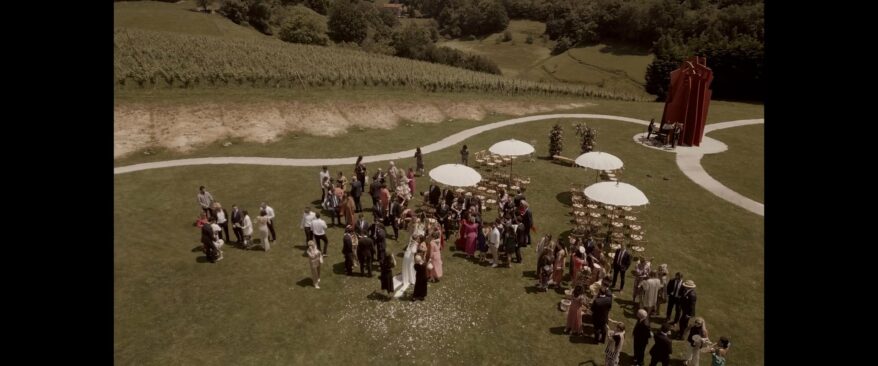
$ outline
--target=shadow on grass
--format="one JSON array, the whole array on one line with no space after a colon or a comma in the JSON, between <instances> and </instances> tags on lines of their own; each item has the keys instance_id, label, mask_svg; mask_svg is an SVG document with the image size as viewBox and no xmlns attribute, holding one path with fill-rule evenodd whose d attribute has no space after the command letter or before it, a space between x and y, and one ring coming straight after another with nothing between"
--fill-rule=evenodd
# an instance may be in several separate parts
<instances>
[{"instance_id":1,"label":"shadow on grass","mask_svg":"<svg viewBox=\"0 0 878 366\"><path fill-rule=\"evenodd\" d=\"M203 246L201 245L195 246L197 247L192 248L191 252L195 253L204 251L203 250Z\"/></svg>"},{"instance_id":2,"label":"shadow on grass","mask_svg":"<svg viewBox=\"0 0 878 366\"><path fill-rule=\"evenodd\" d=\"M535 294L547 292L543 290L538 288L536 285L532 285L530 286L525 286L524 288L527 294Z\"/></svg>"},{"instance_id":3,"label":"shadow on grass","mask_svg":"<svg viewBox=\"0 0 878 366\"><path fill-rule=\"evenodd\" d=\"M312 287L315 285L310 277L306 277L296 282L296 286L297 285L301 287Z\"/></svg>"},{"instance_id":4,"label":"shadow on grass","mask_svg":"<svg viewBox=\"0 0 878 366\"><path fill-rule=\"evenodd\" d=\"M369 300L384 302L390 301L392 298L392 293L390 294L383 293L376 291L374 291L365 297Z\"/></svg>"},{"instance_id":5,"label":"shadow on grass","mask_svg":"<svg viewBox=\"0 0 878 366\"><path fill-rule=\"evenodd\" d=\"M209 262L206 256L199 256L196 258L196 262L199 263L206 263L210 264L212 262Z\"/></svg>"},{"instance_id":6,"label":"shadow on grass","mask_svg":"<svg viewBox=\"0 0 878 366\"><path fill-rule=\"evenodd\" d=\"M561 192L555 195L557 201L565 205L566 206L572 206L572 196L571 192L567 191L565 192Z\"/></svg>"},{"instance_id":7,"label":"shadow on grass","mask_svg":"<svg viewBox=\"0 0 878 366\"><path fill-rule=\"evenodd\" d=\"M344 275L345 273L345 268L343 260L342 262L336 263L332 265L332 272L335 274L339 274Z\"/></svg>"}]
</instances>

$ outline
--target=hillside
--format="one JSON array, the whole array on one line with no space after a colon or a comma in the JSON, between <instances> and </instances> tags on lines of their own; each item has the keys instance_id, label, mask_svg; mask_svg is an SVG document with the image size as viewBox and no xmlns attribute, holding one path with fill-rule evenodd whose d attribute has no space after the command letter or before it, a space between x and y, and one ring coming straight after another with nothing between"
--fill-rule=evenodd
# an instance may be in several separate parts
<instances>
[{"instance_id":1,"label":"hillside","mask_svg":"<svg viewBox=\"0 0 878 366\"><path fill-rule=\"evenodd\" d=\"M114 53L115 85L120 88L160 88L243 87L304 89L325 87L342 88L375 87L404 88L432 92L454 92L469 91L507 95L550 95L606 98L624 100L644 100L639 96L620 92L612 93L593 87L525 81L424 62L339 48L292 44L274 41L252 40L151 31L127 28L117 28L114 33Z\"/></svg>"},{"instance_id":2,"label":"hillside","mask_svg":"<svg viewBox=\"0 0 878 366\"><path fill-rule=\"evenodd\" d=\"M492 34L484 39L471 41L453 40L440 43L444 46L484 56L497 64L504 75L537 82L559 82L586 85L609 91L650 97L644 90L646 67L651 63L654 56L643 50L618 47L601 44L587 47L573 48L553 57L550 53L555 42L544 39L540 36L545 32L545 23L525 20L512 20L507 29L511 33L512 41L498 42L503 36L503 32ZM527 44L528 35L534 39L532 44Z\"/></svg>"}]
</instances>

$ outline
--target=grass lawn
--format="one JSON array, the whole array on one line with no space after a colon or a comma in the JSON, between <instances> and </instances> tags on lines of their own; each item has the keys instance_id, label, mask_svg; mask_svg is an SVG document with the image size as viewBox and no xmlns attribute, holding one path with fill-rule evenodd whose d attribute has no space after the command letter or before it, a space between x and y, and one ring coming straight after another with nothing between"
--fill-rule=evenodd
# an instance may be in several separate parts
<instances>
[{"instance_id":1,"label":"grass lawn","mask_svg":"<svg viewBox=\"0 0 878 366\"><path fill-rule=\"evenodd\" d=\"M310 287L309 271L298 223L302 207L317 199L317 169L246 166L201 166L153 170L114 176L114 311L114 361L120 364L236 364L251 365L367 363L472 364L538 364L578 365L590 360L603 365L603 347L586 342L591 338L569 338L562 333L566 315L556 309L561 293L532 293L535 260L532 247L523 250L525 262L510 269L493 269L470 263L446 248L443 252L445 276L439 284L430 284L427 302L384 302L372 293L380 287L377 278L345 277L342 273L341 230L330 229L330 255L324 266L320 291ZM688 180L676 166L673 155L639 146L630 139L644 127L613 121L586 121L598 130L598 149L618 155L627 164L624 180L642 189L652 202L640 215L645 225L648 252L654 264L668 263L671 272L681 271L698 284L698 315L706 318L714 339L726 334L737 344L728 357L734 365L762 365L764 349L763 283L764 219L716 197ZM202 183L228 208L234 203L252 211L265 199L277 210L278 241L268 253L227 248L224 260L217 264L203 263L196 251L200 233L191 225L198 212L194 194ZM541 159L515 166L515 172L532 177L533 183L527 194L539 233L559 234L570 231L568 184L592 182L592 174ZM550 128L556 121L546 120L489 131L465 141L473 152L506 138L538 141L537 152L543 156ZM288 156L347 156L361 153L360 147L343 144L353 137L347 135L299 145L285 145ZM648 119L661 114L661 103L608 103L589 109L589 113L608 113ZM751 107L748 119L762 116L761 107L718 103L711 107L711 122L737 119ZM611 317L633 326L630 276L625 291L616 296ZM761 150L737 150L733 140L741 127L710 135L729 144L742 161L762 161ZM454 147L424 156L427 168L459 159ZM576 156L572 120L562 120L566 138L564 155ZM426 141L435 141L461 126L456 123L438 125ZM402 141L417 135L416 129L394 129ZM632 343L630 333L623 350L623 364L630 362ZM673 358L680 359L685 343L675 341ZM389 240L388 251L401 252L403 244ZM396 162L401 168L413 165L413 158ZM429 183L422 177L416 188L423 191ZM386 163L368 164L369 174ZM350 171L351 166L329 168L334 175L339 168Z\"/></svg>"},{"instance_id":2,"label":"grass lawn","mask_svg":"<svg viewBox=\"0 0 878 366\"><path fill-rule=\"evenodd\" d=\"M702 164L707 172L716 179L725 185L741 194L758 202L764 202L764 148L764 125L752 125L720 130L710 133L709 136L725 143L729 146L729 150L719 154L708 154L702 158ZM748 167L745 169L738 169L738 167Z\"/></svg>"},{"instance_id":3,"label":"grass lawn","mask_svg":"<svg viewBox=\"0 0 878 366\"><path fill-rule=\"evenodd\" d=\"M150 155L134 153L114 161L115 167L147 162L186 158L217 156L249 156L315 158L330 158L377 154L406 150L436 142L444 137L468 128L514 117L495 115L486 117L484 121L456 120L434 124L404 123L398 128L391 131L380 129L356 129L335 137L321 137L297 134L285 136L272 143L266 144L233 140L231 146L224 147L220 141L186 153L163 149L150 149ZM257 90L234 91L219 89L215 91L165 91L159 92L117 91L116 103L197 103L202 101L223 102L227 100L252 101L293 98L306 101L311 100L317 101L338 100L363 101L392 98L405 101L458 100L486 99L491 100L489 96L460 93L417 94L388 91L340 91L316 93L307 93L273 90L262 93ZM588 113L617 115L648 120L652 118L660 119L663 108L663 103L626 102L602 100L526 97L505 97L503 101L525 101L544 100L557 103L574 102L588 102L596 105L562 111L556 113ZM727 102L713 102L709 114L708 123L762 116L762 105ZM548 130L538 131L526 141L548 136ZM536 146L538 153L545 154L548 147L546 143L541 142ZM373 141L377 138L384 138L381 144L367 143L362 141ZM571 128L567 136L568 142L576 136ZM346 150L342 146L357 146L356 151ZM325 146L340 147L330 149Z\"/></svg>"},{"instance_id":4,"label":"grass lawn","mask_svg":"<svg viewBox=\"0 0 878 366\"><path fill-rule=\"evenodd\" d=\"M489 35L483 39L471 41L455 40L438 43L439 45L460 50L467 52L484 56L495 62L505 76L534 80L524 77L523 73L527 70L536 66L546 59L550 57L551 43L545 43L540 36L545 32L545 24L540 22L521 20L514 20L509 23L508 29L512 35L512 41L497 43L497 39L502 39L505 31ZM529 34L535 39L532 44L525 43Z\"/></svg>"}]
</instances>

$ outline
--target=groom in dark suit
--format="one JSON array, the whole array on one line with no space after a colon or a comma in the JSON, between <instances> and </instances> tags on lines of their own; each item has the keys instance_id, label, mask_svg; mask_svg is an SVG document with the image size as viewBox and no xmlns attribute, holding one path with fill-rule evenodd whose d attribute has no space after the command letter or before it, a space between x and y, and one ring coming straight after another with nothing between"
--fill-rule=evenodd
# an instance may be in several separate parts
<instances>
[{"instance_id":1,"label":"groom in dark suit","mask_svg":"<svg viewBox=\"0 0 878 366\"><path fill-rule=\"evenodd\" d=\"M241 222L242 224L243 217L242 213L236 205L232 206L231 220L234 232L236 237L236 244L241 244L243 236L244 237L242 228L240 226Z\"/></svg>"},{"instance_id":2,"label":"groom in dark suit","mask_svg":"<svg viewBox=\"0 0 878 366\"><path fill-rule=\"evenodd\" d=\"M665 322L675 323L679 321L681 314L680 301L684 293L685 288L682 287L683 279L683 275L679 272L677 272L674 279L670 280L667 285L668 304ZM674 313L673 321L671 322L672 310Z\"/></svg>"},{"instance_id":3,"label":"groom in dark suit","mask_svg":"<svg viewBox=\"0 0 878 366\"><path fill-rule=\"evenodd\" d=\"M355 176L351 183L351 188L350 193L354 200L355 206L355 212L360 213L362 210L360 199L364 189L363 186L363 182L359 181Z\"/></svg>"},{"instance_id":4,"label":"groom in dark suit","mask_svg":"<svg viewBox=\"0 0 878 366\"><path fill-rule=\"evenodd\" d=\"M620 292L624 288L625 278L626 273L631 263L631 258L630 254L627 250L627 244L623 244L620 248L616 250L614 260L612 265L613 273L611 288L615 287L617 279L617 276L621 275L621 283L619 288Z\"/></svg>"},{"instance_id":5,"label":"groom in dark suit","mask_svg":"<svg viewBox=\"0 0 878 366\"><path fill-rule=\"evenodd\" d=\"M669 337L670 331L670 325L666 323L662 325L661 330L654 338L655 343L650 350L651 361L649 366L656 366L659 362L664 366L670 365L670 356L672 353L672 342Z\"/></svg>"}]
</instances>

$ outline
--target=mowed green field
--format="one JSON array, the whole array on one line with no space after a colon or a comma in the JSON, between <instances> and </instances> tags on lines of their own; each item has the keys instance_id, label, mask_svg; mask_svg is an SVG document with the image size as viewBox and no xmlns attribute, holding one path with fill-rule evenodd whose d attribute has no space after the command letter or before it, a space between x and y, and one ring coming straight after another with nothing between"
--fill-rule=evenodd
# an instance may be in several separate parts
<instances>
[{"instance_id":1,"label":"mowed green field","mask_svg":"<svg viewBox=\"0 0 878 366\"><path fill-rule=\"evenodd\" d=\"M764 183L765 179L764 168L764 128L763 124L739 127L711 132L708 136L728 144L729 150L723 153L706 155L702 159L702 164L708 173L723 184L743 195L758 202L764 202ZM737 169L745 165L747 169Z\"/></svg>"},{"instance_id":2,"label":"mowed green field","mask_svg":"<svg viewBox=\"0 0 878 366\"><path fill-rule=\"evenodd\" d=\"M160 169L114 176L115 361L119 364L225 364L270 365L279 364L537 364L579 365L589 361L603 365L603 346L590 344L590 337L572 338L561 334L566 316L556 308L562 293L533 293L535 259L532 246L524 250L524 264L495 269L472 263L446 248L443 252L446 276L437 284L431 284L426 302L382 301L377 278L346 277L342 273L341 229L330 229L330 248L319 291L311 286L299 222L302 208L318 198L317 169L219 165ZM642 189L652 203L639 214L645 226L648 253L654 264L667 263L672 272L680 271L698 284L698 315L706 318L713 338L728 335L736 345L728 357L733 365L762 365L764 349L764 219L724 201L691 182L677 168L673 155L639 146L630 139L644 126L615 121L587 120L588 125L598 129L598 149L619 156L626 164L624 180ZM259 202L267 201L277 210L278 241L268 253L227 248L223 262L206 264L197 249L200 232L191 225L199 210L194 198L198 185L205 185L226 208L236 204L254 212ZM534 179L526 195L532 207L538 234L564 235L571 229L568 185L594 182L592 173L540 159L515 165L515 172ZM564 155L577 156L571 120L546 120L489 131L464 141L475 152L503 139L537 140L537 153L544 156L551 125L560 121L566 136ZM362 152L358 144L344 144L355 136L341 136L303 144L298 152L290 143L287 157L354 156ZM761 106L716 102L711 109L711 122L762 117ZM618 103L593 112L649 119L660 113L661 104ZM440 139L461 126L451 123L446 131L432 130L427 137L416 128L399 128L387 137L412 142L407 148ZM630 276L625 291L616 295L611 317L633 327ZM457 160L459 145L424 156L427 169ZM739 134L752 134L748 126L715 132L714 138L732 141ZM623 350L622 364L631 364L632 342L629 334ZM762 161L753 149L740 151L739 159ZM681 359L685 343L676 341L673 358ZM388 250L400 253L404 244L389 240ZM425 189L429 182L423 177L416 182L418 190ZM413 158L395 162L401 167L413 166ZM333 175L341 168L350 176L351 166L331 167ZM370 173L387 162L366 164ZM364 199L364 207L371 207L370 199Z\"/></svg>"}]
</instances>

